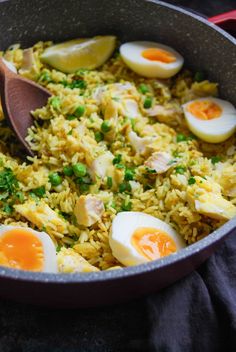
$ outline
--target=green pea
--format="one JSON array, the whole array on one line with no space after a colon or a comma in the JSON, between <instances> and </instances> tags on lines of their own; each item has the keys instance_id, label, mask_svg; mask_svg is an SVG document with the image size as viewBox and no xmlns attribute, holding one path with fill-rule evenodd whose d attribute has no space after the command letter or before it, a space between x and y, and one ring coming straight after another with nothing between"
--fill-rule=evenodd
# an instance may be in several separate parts
<instances>
[{"instance_id":1,"label":"green pea","mask_svg":"<svg viewBox=\"0 0 236 352\"><path fill-rule=\"evenodd\" d=\"M186 170L186 167L182 166L178 166L175 168L176 172L176 173L180 174L184 174Z\"/></svg>"},{"instance_id":2,"label":"green pea","mask_svg":"<svg viewBox=\"0 0 236 352\"><path fill-rule=\"evenodd\" d=\"M178 134L176 137L176 139L177 143L182 142L187 140L187 137L183 134Z\"/></svg>"},{"instance_id":3,"label":"green pea","mask_svg":"<svg viewBox=\"0 0 236 352\"><path fill-rule=\"evenodd\" d=\"M81 106L78 106L74 112L74 114L76 117L80 117L84 115L85 111L85 107L83 105L79 105Z\"/></svg>"},{"instance_id":4,"label":"green pea","mask_svg":"<svg viewBox=\"0 0 236 352\"><path fill-rule=\"evenodd\" d=\"M95 135L95 139L98 143L104 139L104 137L103 133L102 133L98 131L96 133L95 131L94 137Z\"/></svg>"},{"instance_id":5,"label":"green pea","mask_svg":"<svg viewBox=\"0 0 236 352\"><path fill-rule=\"evenodd\" d=\"M106 120L102 122L101 127L102 132L105 133L109 132L111 128L110 123L110 122Z\"/></svg>"},{"instance_id":6,"label":"green pea","mask_svg":"<svg viewBox=\"0 0 236 352\"><path fill-rule=\"evenodd\" d=\"M145 101L144 99L144 104L143 105L145 109L147 109L151 108L153 99L151 98L153 97L146 97Z\"/></svg>"},{"instance_id":7,"label":"green pea","mask_svg":"<svg viewBox=\"0 0 236 352\"><path fill-rule=\"evenodd\" d=\"M85 165L81 163L78 163L72 166L74 174L78 177L82 177L86 175L87 171L86 165Z\"/></svg>"},{"instance_id":8,"label":"green pea","mask_svg":"<svg viewBox=\"0 0 236 352\"><path fill-rule=\"evenodd\" d=\"M126 191L130 192L131 191L131 187L129 183L128 182L124 182L120 184L119 187L119 192L122 193Z\"/></svg>"},{"instance_id":9,"label":"green pea","mask_svg":"<svg viewBox=\"0 0 236 352\"><path fill-rule=\"evenodd\" d=\"M122 158L122 155L121 154L117 154L113 160L113 165L118 164L119 164Z\"/></svg>"},{"instance_id":10,"label":"green pea","mask_svg":"<svg viewBox=\"0 0 236 352\"><path fill-rule=\"evenodd\" d=\"M45 195L46 191L45 186L41 186L41 187L36 188L31 191L33 193L40 198L41 198Z\"/></svg>"},{"instance_id":11,"label":"green pea","mask_svg":"<svg viewBox=\"0 0 236 352\"><path fill-rule=\"evenodd\" d=\"M126 203L128 202L124 201L121 206L121 210L124 211L130 211L132 208L132 203L130 202Z\"/></svg>"},{"instance_id":12,"label":"green pea","mask_svg":"<svg viewBox=\"0 0 236 352\"><path fill-rule=\"evenodd\" d=\"M142 83L142 85L141 83L138 89L139 89L139 91L143 94L147 94L145 93L149 92L149 87L148 89L147 85Z\"/></svg>"},{"instance_id":13,"label":"green pea","mask_svg":"<svg viewBox=\"0 0 236 352\"><path fill-rule=\"evenodd\" d=\"M61 184L62 183L62 179L60 175L56 172L52 172L54 173L49 174L49 180L52 185L53 186L57 186Z\"/></svg>"},{"instance_id":14,"label":"green pea","mask_svg":"<svg viewBox=\"0 0 236 352\"><path fill-rule=\"evenodd\" d=\"M107 186L108 188L112 188L113 182L113 181L112 177L108 176L107 179Z\"/></svg>"},{"instance_id":15,"label":"green pea","mask_svg":"<svg viewBox=\"0 0 236 352\"><path fill-rule=\"evenodd\" d=\"M126 191L126 183L121 183L119 186L119 192L122 193Z\"/></svg>"},{"instance_id":16,"label":"green pea","mask_svg":"<svg viewBox=\"0 0 236 352\"><path fill-rule=\"evenodd\" d=\"M135 174L134 170L130 169L127 168L125 171L125 175L124 177L126 181L133 180L134 178L134 174Z\"/></svg>"},{"instance_id":17,"label":"green pea","mask_svg":"<svg viewBox=\"0 0 236 352\"><path fill-rule=\"evenodd\" d=\"M195 184L196 182L195 178L194 177L190 177L188 180L188 184L191 185Z\"/></svg>"},{"instance_id":18,"label":"green pea","mask_svg":"<svg viewBox=\"0 0 236 352\"><path fill-rule=\"evenodd\" d=\"M73 169L72 166L65 166L63 169L64 174L67 176L72 176L74 172L73 173Z\"/></svg>"},{"instance_id":19,"label":"green pea","mask_svg":"<svg viewBox=\"0 0 236 352\"><path fill-rule=\"evenodd\" d=\"M75 120L77 117L74 115L67 115L66 118L67 120L72 121L70 120Z\"/></svg>"}]
</instances>

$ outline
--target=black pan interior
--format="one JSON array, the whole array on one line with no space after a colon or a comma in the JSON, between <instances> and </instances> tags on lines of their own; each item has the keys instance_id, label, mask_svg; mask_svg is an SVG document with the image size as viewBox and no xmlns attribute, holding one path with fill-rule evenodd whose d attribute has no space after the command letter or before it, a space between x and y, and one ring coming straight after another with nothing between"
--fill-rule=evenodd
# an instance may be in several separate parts
<instances>
[{"instance_id":1,"label":"black pan interior","mask_svg":"<svg viewBox=\"0 0 236 352\"><path fill-rule=\"evenodd\" d=\"M176 11L176 7L153 0L114 0L82 0L78 1L70 0L11 0L1 3L0 24L0 33L2 33L0 41L0 48L4 49L13 43L19 42L25 47L29 46L40 40L52 40L58 42L68 39L101 34L116 34L121 41L135 40L152 40L164 43L177 49L185 57L186 65L196 70L203 70L208 73L210 79L220 83L222 95L236 105L236 47L233 42L233 38L223 36L220 32L205 24L205 20L198 21L191 16L187 15L185 10Z\"/></svg>"}]
</instances>

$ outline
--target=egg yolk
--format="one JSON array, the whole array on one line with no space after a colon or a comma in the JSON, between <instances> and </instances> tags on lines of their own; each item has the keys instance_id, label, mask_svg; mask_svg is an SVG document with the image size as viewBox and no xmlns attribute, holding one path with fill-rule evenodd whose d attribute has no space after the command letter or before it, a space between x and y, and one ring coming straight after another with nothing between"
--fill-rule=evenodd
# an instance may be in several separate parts
<instances>
[{"instance_id":1,"label":"egg yolk","mask_svg":"<svg viewBox=\"0 0 236 352\"><path fill-rule=\"evenodd\" d=\"M214 102L205 100L203 101L197 101L190 103L188 107L188 111L197 118L203 120L210 120L221 117L222 112L222 108L217 104Z\"/></svg>"},{"instance_id":2,"label":"egg yolk","mask_svg":"<svg viewBox=\"0 0 236 352\"><path fill-rule=\"evenodd\" d=\"M152 61L158 61L164 63L171 63L176 61L176 59L174 55L167 51L160 49L154 48L150 48L148 49L147 49L142 52L142 56L146 59Z\"/></svg>"},{"instance_id":3,"label":"egg yolk","mask_svg":"<svg viewBox=\"0 0 236 352\"><path fill-rule=\"evenodd\" d=\"M165 232L161 230L153 228L138 228L132 235L131 243L141 255L145 256L147 259L152 260L158 259L165 256L169 255L177 251L176 245L173 239Z\"/></svg>"},{"instance_id":4,"label":"egg yolk","mask_svg":"<svg viewBox=\"0 0 236 352\"><path fill-rule=\"evenodd\" d=\"M0 265L6 266L12 268L25 270L36 271L43 271L43 249L41 241L31 232L23 229L12 229L4 233L0 239Z\"/></svg>"}]
</instances>

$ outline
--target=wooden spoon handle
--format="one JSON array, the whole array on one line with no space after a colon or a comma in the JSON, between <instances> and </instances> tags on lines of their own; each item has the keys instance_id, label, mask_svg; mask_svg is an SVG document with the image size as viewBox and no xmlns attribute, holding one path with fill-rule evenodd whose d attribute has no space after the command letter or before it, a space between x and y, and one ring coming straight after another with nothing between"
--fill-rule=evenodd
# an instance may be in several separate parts
<instances>
[{"instance_id":1,"label":"wooden spoon handle","mask_svg":"<svg viewBox=\"0 0 236 352\"><path fill-rule=\"evenodd\" d=\"M2 58L0 58L0 75L1 79L4 78L10 74L11 74L11 71L9 69L4 63Z\"/></svg>"},{"instance_id":2,"label":"wooden spoon handle","mask_svg":"<svg viewBox=\"0 0 236 352\"><path fill-rule=\"evenodd\" d=\"M0 82L1 94L3 89L4 91L5 77L5 69L6 65L3 62L2 58L0 58Z\"/></svg>"},{"instance_id":3,"label":"wooden spoon handle","mask_svg":"<svg viewBox=\"0 0 236 352\"><path fill-rule=\"evenodd\" d=\"M2 92L4 91L4 87L7 80L8 81L12 76L17 75L11 70L10 70L4 62L3 58L0 57L0 87Z\"/></svg>"},{"instance_id":4,"label":"wooden spoon handle","mask_svg":"<svg viewBox=\"0 0 236 352\"><path fill-rule=\"evenodd\" d=\"M5 82L7 69L8 69L4 63L1 57L0 58L0 104L3 105L4 96L5 92Z\"/></svg>"}]
</instances>

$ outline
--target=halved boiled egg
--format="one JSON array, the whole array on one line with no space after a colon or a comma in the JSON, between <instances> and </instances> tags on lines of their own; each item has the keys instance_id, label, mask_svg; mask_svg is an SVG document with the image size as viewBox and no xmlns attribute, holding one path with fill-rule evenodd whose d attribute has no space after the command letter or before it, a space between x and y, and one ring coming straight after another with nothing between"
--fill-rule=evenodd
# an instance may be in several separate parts
<instances>
[{"instance_id":1,"label":"halved boiled egg","mask_svg":"<svg viewBox=\"0 0 236 352\"><path fill-rule=\"evenodd\" d=\"M39 272L57 272L56 251L53 243L49 236L43 232L39 232L29 228L2 225L0 228L0 265L16 269Z\"/></svg>"},{"instance_id":2,"label":"halved boiled egg","mask_svg":"<svg viewBox=\"0 0 236 352\"><path fill-rule=\"evenodd\" d=\"M176 232L173 228L166 223L150 215L139 212L120 212L113 220L109 241L114 257L118 259L123 264L126 266L136 265L161 258L176 252L177 251L186 246L183 239Z\"/></svg>"},{"instance_id":3,"label":"halved boiled egg","mask_svg":"<svg viewBox=\"0 0 236 352\"><path fill-rule=\"evenodd\" d=\"M120 48L120 53L123 60L131 70L142 76L150 78L169 78L173 76L180 71L183 65L184 61L183 57L176 51L170 47L162 44L153 42L145 41L136 41L123 44Z\"/></svg>"},{"instance_id":4,"label":"halved boiled egg","mask_svg":"<svg viewBox=\"0 0 236 352\"><path fill-rule=\"evenodd\" d=\"M236 126L236 110L230 102L223 100L211 97L206 97L193 100L183 105L184 114L189 128L194 134L204 141L211 143L219 143L224 141L230 137L235 132Z\"/></svg>"}]
</instances>

